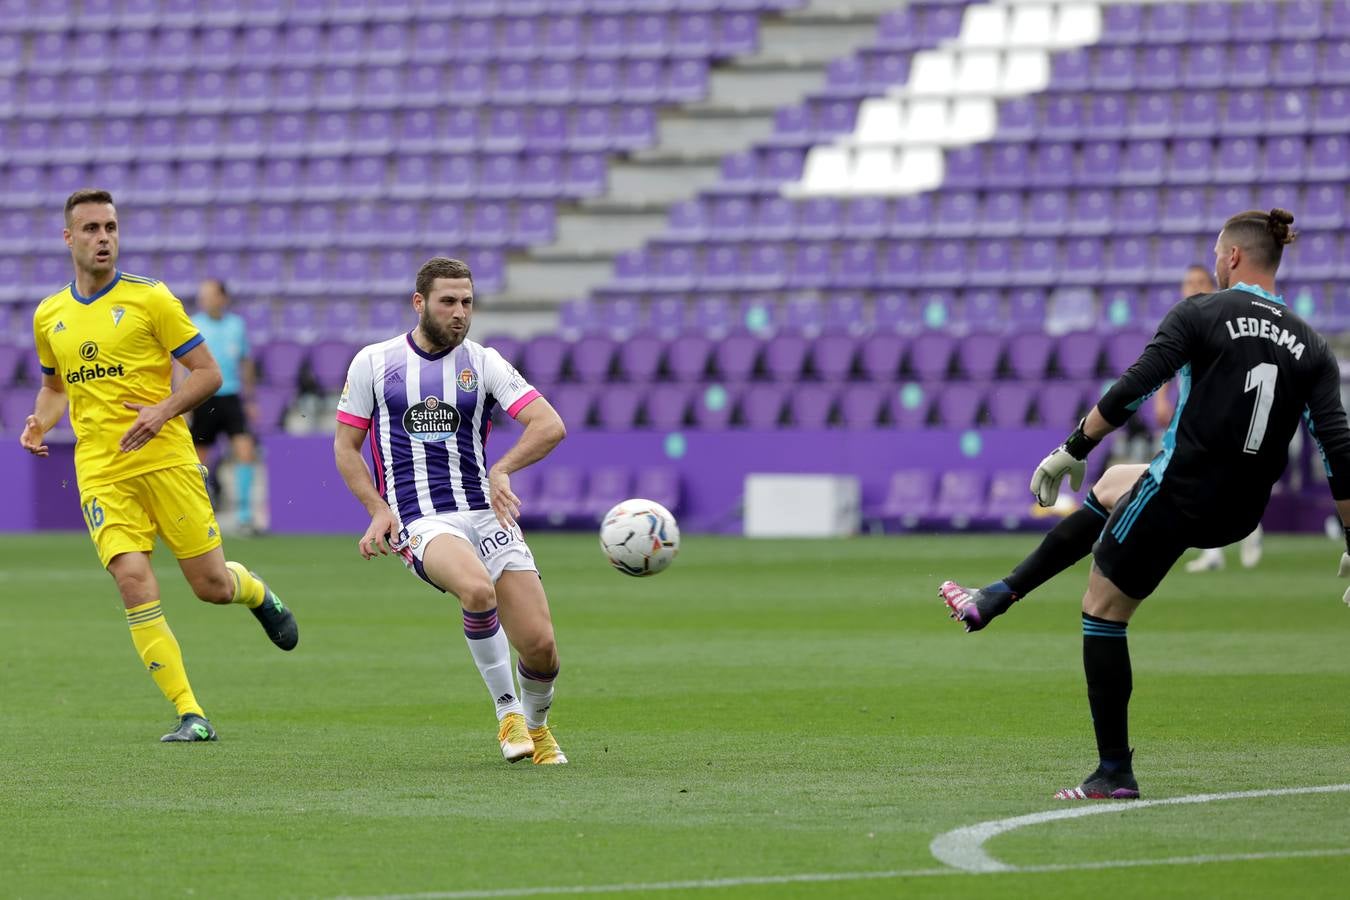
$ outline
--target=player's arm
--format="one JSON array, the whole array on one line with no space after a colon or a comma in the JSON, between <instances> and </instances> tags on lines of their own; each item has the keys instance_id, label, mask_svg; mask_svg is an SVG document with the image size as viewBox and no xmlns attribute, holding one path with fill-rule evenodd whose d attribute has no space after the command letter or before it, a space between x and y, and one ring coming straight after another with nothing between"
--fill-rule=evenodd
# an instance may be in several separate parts
<instances>
[{"instance_id":1,"label":"player's arm","mask_svg":"<svg viewBox=\"0 0 1350 900\"><path fill-rule=\"evenodd\" d=\"M518 440L489 470L489 495L491 504L498 519L505 528L514 526L520 511L520 501L510 488L510 474L544 458L566 437L566 428L559 414L542 396L537 395L515 413L515 418L526 427Z\"/></svg>"},{"instance_id":2,"label":"player's arm","mask_svg":"<svg viewBox=\"0 0 1350 900\"><path fill-rule=\"evenodd\" d=\"M57 424L65 414L68 404L68 400L61 377L54 372L44 371L41 384L35 401L34 412L26 418L25 426L20 436L20 443L28 452L41 457L49 456L49 447L42 442L45 434Z\"/></svg>"},{"instance_id":3,"label":"player's arm","mask_svg":"<svg viewBox=\"0 0 1350 900\"><path fill-rule=\"evenodd\" d=\"M1068 476L1072 488L1077 491L1082 484L1086 467L1086 457L1107 435L1122 425L1189 360L1191 326L1196 306L1184 301L1173 308L1160 325L1158 331L1140 356L1112 386L1063 443L1042 460L1033 474L1030 489L1041 506L1051 506L1056 502L1063 479Z\"/></svg>"},{"instance_id":4,"label":"player's arm","mask_svg":"<svg viewBox=\"0 0 1350 900\"><path fill-rule=\"evenodd\" d=\"M1338 574L1342 577L1350 577L1350 425L1340 398L1339 366L1333 354L1323 344L1321 361L1304 414L1305 422L1321 453L1325 474L1344 529L1346 549L1342 556ZM1350 605L1350 588L1342 595L1346 603Z\"/></svg>"},{"instance_id":5,"label":"player's arm","mask_svg":"<svg viewBox=\"0 0 1350 900\"><path fill-rule=\"evenodd\" d=\"M119 445L123 453L137 450L154 438L168 421L195 408L216 393L222 382L222 374L217 362L204 341L199 341L176 358L189 373L176 390L171 391L168 397L158 403L147 405L125 402L124 407L138 411L137 419L120 440Z\"/></svg>"},{"instance_id":6,"label":"player's arm","mask_svg":"<svg viewBox=\"0 0 1350 900\"><path fill-rule=\"evenodd\" d=\"M369 429L338 421L334 438L334 461L348 489L363 505L371 517L371 522L358 545L363 558L370 559L376 554L388 555L401 526L384 498L375 487L362 454L362 445Z\"/></svg>"}]
</instances>

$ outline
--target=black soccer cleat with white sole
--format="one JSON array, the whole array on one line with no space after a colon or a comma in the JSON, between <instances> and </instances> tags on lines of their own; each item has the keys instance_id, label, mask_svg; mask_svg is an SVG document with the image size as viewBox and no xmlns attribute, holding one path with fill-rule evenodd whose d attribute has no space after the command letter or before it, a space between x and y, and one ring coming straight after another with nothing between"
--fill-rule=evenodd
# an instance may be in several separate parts
<instances>
[{"instance_id":1,"label":"black soccer cleat with white sole","mask_svg":"<svg viewBox=\"0 0 1350 900\"><path fill-rule=\"evenodd\" d=\"M297 647L299 634L298 627L294 616L270 587L259 578L265 592L265 597L262 603L251 611L263 627L270 640L282 650L289 651ZM257 579L256 573L250 573Z\"/></svg>"},{"instance_id":2,"label":"black soccer cleat with white sole","mask_svg":"<svg viewBox=\"0 0 1350 900\"><path fill-rule=\"evenodd\" d=\"M949 617L961 622L967 632L977 631L987 626L991 620L1007 611L1019 597L1010 591L994 591L989 588L981 589L966 588L947 580L940 585L939 593L949 611Z\"/></svg>"},{"instance_id":3,"label":"black soccer cleat with white sole","mask_svg":"<svg viewBox=\"0 0 1350 900\"><path fill-rule=\"evenodd\" d=\"M217 734L209 721L202 716L194 714L186 714L180 718L178 726L172 731L160 737L160 742L195 742L218 741Z\"/></svg>"},{"instance_id":4,"label":"black soccer cleat with white sole","mask_svg":"<svg viewBox=\"0 0 1350 900\"><path fill-rule=\"evenodd\" d=\"M1061 800L1095 800L1112 799L1117 800L1140 799L1140 793L1137 782L1129 765L1114 769L1108 769L1100 765L1080 786L1062 789L1055 794L1055 798Z\"/></svg>"}]
</instances>

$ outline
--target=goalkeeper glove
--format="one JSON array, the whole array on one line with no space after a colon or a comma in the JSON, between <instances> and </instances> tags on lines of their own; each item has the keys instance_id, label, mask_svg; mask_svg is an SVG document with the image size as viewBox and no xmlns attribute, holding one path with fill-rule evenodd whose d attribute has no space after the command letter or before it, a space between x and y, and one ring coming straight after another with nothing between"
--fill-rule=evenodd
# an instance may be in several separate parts
<instances>
[{"instance_id":1,"label":"goalkeeper glove","mask_svg":"<svg viewBox=\"0 0 1350 900\"><path fill-rule=\"evenodd\" d=\"M1085 418L1062 445L1042 460L1034 472L1029 488L1042 508L1052 506L1056 502L1063 479L1068 475L1073 491L1080 489L1084 478L1086 457L1101 441L1090 438L1084 433Z\"/></svg>"}]
</instances>

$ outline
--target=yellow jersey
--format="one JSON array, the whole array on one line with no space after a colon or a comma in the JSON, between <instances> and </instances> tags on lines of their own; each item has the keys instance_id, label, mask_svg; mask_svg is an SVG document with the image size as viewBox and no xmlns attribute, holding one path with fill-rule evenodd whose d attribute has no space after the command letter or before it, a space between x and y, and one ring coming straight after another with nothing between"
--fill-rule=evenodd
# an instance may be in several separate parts
<instances>
[{"instance_id":1,"label":"yellow jersey","mask_svg":"<svg viewBox=\"0 0 1350 900\"><path fill-rule=\"evenodd\" d=\"M172 466L198 463L188 428L182 416L167 421L159 433L138 451L122 452L118 443L139 414L123 405L124 401L145 405L161 402L171 394L171 363L203 341L179 300L157 280L118 271L110 284L92 296L82 297L72 282L41 302L34 315L34 336L42 372L60 376L69 400L69 414L77 441L75 451L76 474L81 490Z\"/></svg>"}]
</instances>

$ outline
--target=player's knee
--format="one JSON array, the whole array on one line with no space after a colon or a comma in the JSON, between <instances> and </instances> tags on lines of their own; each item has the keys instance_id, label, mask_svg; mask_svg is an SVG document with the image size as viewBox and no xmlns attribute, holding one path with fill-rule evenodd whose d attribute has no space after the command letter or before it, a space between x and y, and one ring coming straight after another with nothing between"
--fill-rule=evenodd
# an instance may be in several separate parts
<instances>
[{"instance_id":1,"label":"player's knee","mask_svg":"<svg viewBox=\"0 0 1350 900\"><path fill-rule=\"evenodd\" d=\"M552 628L549 628L532 637L523 647L517 648L520 655L530 669L541 672L553 672L558 670L560 661Z\"/></svg>"},{"instance_id":2,"label":"player's knee","mask_svg":"<svg viewBox=\"0 0 1350 900\"><path fill-rule=\"evenodd\" d=\"M232 602L234 595L234 581L227 570L222 569L221 573L213 573L196 579L192 585L194 592L199 599L208 603L224 605Z\"/></svg>"},{"instance_id":3,"label":"player's knee","mask_svg":"<svg viewBox=\"0 0 1350 900\"><path fill-rule=\"evenodd\" d=\"M483 612L494 608L498 605L495 589L490 582L484 581L463 589L459 596L462 607L470 612Z\"/></svg>"}]
</instances>

